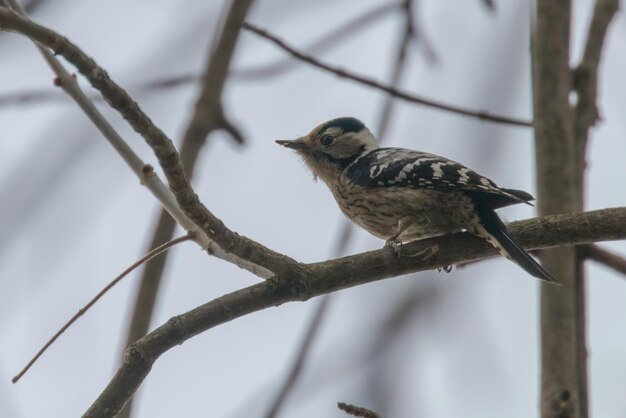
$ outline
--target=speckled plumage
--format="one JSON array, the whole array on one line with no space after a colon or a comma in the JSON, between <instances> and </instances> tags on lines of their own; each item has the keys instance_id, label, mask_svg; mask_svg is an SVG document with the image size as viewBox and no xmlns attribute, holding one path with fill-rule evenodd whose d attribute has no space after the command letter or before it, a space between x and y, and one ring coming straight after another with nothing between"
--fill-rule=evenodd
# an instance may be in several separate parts
<instances>
[{"instance_id":1,"label":"speckled plumage","mask_svg":"<svg viewBox=\"0 0 626 418\"><path fill-rule=\"evenodd\" d=\"M496 214L495 209L514 204L531 202L534 198L526 192L498 187L494 182L457 162L433 154L401 148L379 148L374 137L361 121L353 118L338 118L319 125L308 135L293 141L276 141L281 145L294 149L300 154L315 176L327 184L342 211L347 217L372 234L390 242L399 243L466 230L490 242L500 253L518 264L535 277L553 282L554 278L508 236L506 227Z\"/></svg>"}]
</instances>

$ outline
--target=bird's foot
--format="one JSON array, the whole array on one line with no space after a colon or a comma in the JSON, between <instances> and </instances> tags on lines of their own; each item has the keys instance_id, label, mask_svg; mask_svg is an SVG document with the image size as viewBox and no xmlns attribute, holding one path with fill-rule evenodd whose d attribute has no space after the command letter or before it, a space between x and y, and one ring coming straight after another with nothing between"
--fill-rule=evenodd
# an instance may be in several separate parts
<instances>
[{"instance_id":1,"label":"bird's foot","mask_svg":"<svg viewBox=\"0 0 626 418\"><path fill-rule=\"evenodd\" d=\"M402 241L396 238L392 238L392 239L387 240L385 244L385 247L389 247L393 249L396 255L396 256L400 257L402 254L402 247L403 245Z\"/></svg>"}]
</instances>

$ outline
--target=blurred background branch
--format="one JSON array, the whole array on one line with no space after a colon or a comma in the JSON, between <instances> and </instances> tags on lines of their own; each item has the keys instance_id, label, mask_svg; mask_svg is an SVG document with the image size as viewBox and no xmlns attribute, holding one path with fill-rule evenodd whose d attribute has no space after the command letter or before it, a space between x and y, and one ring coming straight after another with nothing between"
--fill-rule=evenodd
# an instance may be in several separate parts
<instances>
[{"instance_id":1,"label":"blurred background branch","mask_svg":"<svg viewBox=\"0 0 626 418\"><path fill-rule=\"evenodd\" d=\"M405 101L430 107L455 114L476 118L485 121L508 125L525 127L532 126L531 122L504 116L496 115L481 111L476 111L446 104L398 90L390 86L381 84L373 79L362 76L343 69L326 64L292 47L268 31L246 22L243 26L243 28L254 33L259 36L266 39L285 51L293 57L320 69L338 76L384 92Z\"/></svg>"},{"instance_id":2,"label":"blurred background branch","mask_svg":"<svg viewBox=\"0 0 626 418\"><path fill-rule=\"evenodd\" d=\"M605 266L622 275L626 275L626 259L624 256L600 247L596 245L587 245L579 247L579 255L583 260L587 259Z\"/></svg>"},{"instance_id":3,"label":"blurred background branch","mask_svg":"<svg viewBox=\"0 0 626 418\"><path fill-rule=\"evenodd\" d=\"M570 49L571 5L569 1L556 2L539 0L536 7L536 25L533 36L533 77L535 134L539 215L582 211L584 207L587 144L590 129L598 117L596 100L599 62L607 28L617 8L618 1L597 0L588 33L582 61L574 71L570 70ZM547 268L562 280L563 286L558 289L541 284L541 334L542 354L541 417L546 418L561 417L584 418L588 416L587 341L586 330L586 281L582 259L575 248L560 248L540 254ZM570 98L573 92L576 96L572 110Z\"/></svg>"},{"instance_id":4,"label":"blurred background branch","mask_svg":"<svg viewBox=\"0 0 626 418\"><path fill-rule=\"evenodd\" d=\"M393 12L403 11L402 2L386 3L367 11L335 29L322 36L303 49L309 53L321 53L337 47L368 27L378 22ZM229 78L239 81L262 81L283 75L298 68L300 63L289 58L283 58L270 63L239 69L230 69ZM31 89L0 95L0 108L30 105L42 105L46 103L64 102L66 97L51 89ZM190 73L184 73L160 78L130 87L135 96L157 93L166 90L180 87L200 81L201 76ZM420 41L428 56L435 60L434 54L423 36ZM91 94L90 99L98 102L102 102L101 96Z\"/></svg>"},{"instance_id":5,"label":"blurred background branch","mask_svg":"<svg viewBox=\"0 0 626 418\"><path fill-rule=\"evenodd\" d=\"M368 409L361 407L349 404L342 402L338 402L337 406L341 410L352 416L367 418L381 418L381 416L374 412Z\"/></svg>"}]
</instances>

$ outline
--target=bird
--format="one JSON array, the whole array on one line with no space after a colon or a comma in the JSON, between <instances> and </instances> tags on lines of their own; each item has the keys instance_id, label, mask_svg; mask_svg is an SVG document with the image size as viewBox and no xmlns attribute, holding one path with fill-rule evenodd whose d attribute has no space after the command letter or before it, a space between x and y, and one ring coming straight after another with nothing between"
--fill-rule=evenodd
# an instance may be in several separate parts
<instances>
[{"instance_id":1,"label":"bird","mask_svg":"<svg viewBox=\"0 0 626 418\"><path fill-rule=\"evenodd\" d=\"M510 237L506 226L497 214L496 209L519 203L531 204L533 196L524 191L499 187L492 180L457 162L440 156L415 150L393 147L379 147L375 137L363 122L353 117L340 117L320 124L307 135L293 140L276 140L278 144L294 151L300 155L316 179L320 179L327 185L344 215L365 230L397 249L403 244L420 239L448 234L464 230L487 241L508 259L516 263L532 276L551 283L558 281Z\"/></svg>"}]
</instances>

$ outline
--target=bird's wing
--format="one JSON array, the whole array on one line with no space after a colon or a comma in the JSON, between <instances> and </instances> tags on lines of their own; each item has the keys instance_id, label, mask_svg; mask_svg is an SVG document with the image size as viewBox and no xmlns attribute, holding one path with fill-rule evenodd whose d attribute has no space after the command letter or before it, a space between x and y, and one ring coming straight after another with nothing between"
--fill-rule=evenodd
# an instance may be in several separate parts
<instances>
[{"instance_id":1,"label":"bird's wing","mask_svg":"<svg viewBox=\"0 0 626 418\"><path fill-rule=\"evenodd\" d=\"M347 168L346 174L350 180L366 188L399 186L431 189L443 191L461 190L473 197L490 200L490 207L497 208L516 203L527 202L535 200L530 194L517 190L500 188L494 182L457 162L432 154L401 148L379 148L368 153L358 159Z\"/></svg>"}]
</instances>

